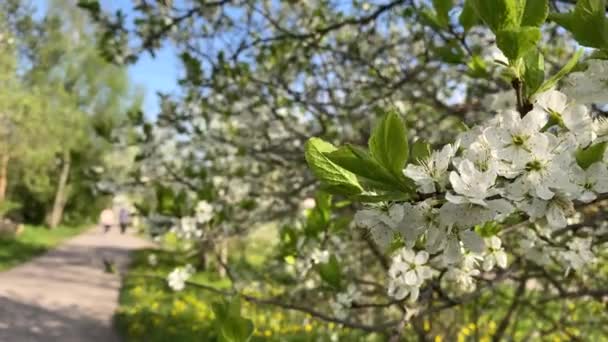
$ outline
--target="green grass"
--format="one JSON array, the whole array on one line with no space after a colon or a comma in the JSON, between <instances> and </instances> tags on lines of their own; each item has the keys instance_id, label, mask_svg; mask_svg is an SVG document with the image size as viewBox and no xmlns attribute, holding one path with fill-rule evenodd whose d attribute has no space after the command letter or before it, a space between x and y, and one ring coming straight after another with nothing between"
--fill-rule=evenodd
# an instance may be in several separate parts
<instances>
[{"instance_id":1,"label":"green grass","mask_svg":"<svg viewBox=\"0 0 608 342\"><path fill-rule=\"evenodd\" d=\"M173 253L165 251L148 249L135 252L132 265L124 281L120 296L120 305L115 317L116 326L125 341L140 341L153 342L176 341L185 342L218 341L212 303L222 300L221 296L210 292L188 287L183 291L175 292L167 287L166 276L174 267L184 265L185 260L181 260ZM275 342L305 342L330 341L333 334L341 341L380 341L372 336L362 337L362 333L339 327L334 324L317 320L305 314L284 310L271 306L263 306L242 302L242 316L254 321L255 330L252 342L270 341ZM218 288L230 288L230 281L225 278L219 278L216 272L197 272L191 279L194 282ZM157 256L158 264L153 267L148 264L148 256L151 252ZM271 295L248 292L249 294L263 297ZM143 277L140 275L156 276L159 278Z\"/></svg>"},{"instance_id":2,"label":"green grass","mask_svg":"<svg viewBox=\"0 0 608 342\"><path fill-rule=\"evenodd\" d=\"M26 225L23 232L19 236L12 238L4 237L0 238L0 271L8 269L27 261L47 251L68 238L76 235L85 230L89 226L75 227L69 227L61 226L51 230L40 226L32 226Z\"/></svg>"}]
</instances>

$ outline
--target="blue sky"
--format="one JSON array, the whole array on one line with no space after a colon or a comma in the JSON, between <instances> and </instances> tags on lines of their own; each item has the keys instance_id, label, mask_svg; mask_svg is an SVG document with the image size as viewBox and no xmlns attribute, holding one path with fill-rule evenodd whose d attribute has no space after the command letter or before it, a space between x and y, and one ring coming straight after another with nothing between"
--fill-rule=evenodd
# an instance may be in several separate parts
<instances>
[{"instance_id":1,"label":"blue sky","mask_svg":"<svg viewBox=\"0 0 608 342\"><path fill-rule=\"evenodd\" d=\"M161 50L156 53L155 58L151 57L148 53L142 54L137 62L133 65L129 66L128 71L132 81L145 89L145 98L143 108L144 112L147 117L155 117L159 111L159 101L156 92L175 92L178 88L177 82L181 68L174 49L167 43ZM102 8L106 10L114 11L120 8L128 16L132 16L131 5L131 0L101 0ZM36 7L38 15L42 15L46 11L48 0L32 0Z\"/></svg>"}]
</instances>

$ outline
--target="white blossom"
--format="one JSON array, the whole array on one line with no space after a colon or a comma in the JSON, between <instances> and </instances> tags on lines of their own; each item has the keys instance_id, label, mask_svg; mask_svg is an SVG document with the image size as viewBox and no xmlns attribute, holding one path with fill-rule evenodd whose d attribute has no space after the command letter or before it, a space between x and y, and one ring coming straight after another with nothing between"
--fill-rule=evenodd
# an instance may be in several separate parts
<instances>
[{"instance_id":1,"label":"white blossom","mask_svg":"<svg viewBox=\"0 0 608 342\"><path fill-rule=\"evenodd\" d=\"M563 258L565 259L568 264L568 266L576 271L580 270L589 264L595 262L596 258L594 254L591 249L592 239L590 238L579 238L575 237L573 240L568 243L569 250L562 253Z\"/></svg>"},{"instance_id":2,"label":"white blossom","mask_svg":"<svg viewBox=\"0 0 608 342\"><path fill-rule=\"evenodd\" d=\"M471 203L486 206L485 198L489 197L497 193L493 188L497 175L495 170L479 171L470 160L465 159L461 161L457 167L458 172L452 171L449 176L449 179L453 189L457 194L456 196L449 191L446 195L446 199L451 202L456 204Z\"/></svg>"},{"instance_id":3,"label":"white blossom","mask_svg":"<svg viewBox=\"0 0 608 342\"><path fill-rule=\"evenodd\" d=\"M485 240L488 247L488 252L485 256L483 262L483 267L484 271L490 271L497 265L502 268L507 268L507 255L502 246L502 241L497 236L493 236Z\"/></svg>"},{"instance_id":4,"label":"white blossom","mask_svg":"<svg viewBox=\"0 0 608 342\"><path fill-rule=\"evenodd\" d=\"M608 169L605 163L601 162L596 162L585 170L576 164L573 165L570 170L570 176L573 182L578 188L577 198L581 201L587 203L596 199L598 194L604 193L608 192Z\"/></svg>"},{"instance_id":5,"label":"white blossom","mask_svg":"<svg viewBox=\"0 0 608 342\"><path fill-rule=\"evenodd\" d=\"M346 290L337 294L335 301L330 304L334 313L338 319L345 319L348 315L348 311L351 307L353 302L355 302L360 299L361 295L360 291L352 284L349 284Z\"/></svg>"},{"instance_id":6,"label":"white blossom","mask_svg":"<svg viewBox=\"0 0 608 342\"><path fill-rule=\"evenodd\" d=\"M584 71L571 73L564 81L565 85L562 92L575 99L580 103L587 104L596 103L603 104L608 103L608 91L605 90L608 85L608 61L604 60L592 59L588 61L588 68Z\"/></svg>"},{"instance_id":7,"label":"white blossom","mask_svg":"<svg viewBox=\"0 0 608 342\"><path fill-rule=\"evenodd\" d=\"M194 274L195 270L192 265L189 264L183 267L177 267L169 274L167 278L168 286L175 291L182 291L185 287L185 282Z\"/></svg>"},{"instance_id":8,"label":"white blossom","mask_svg":"<svg viewBox=\"0 0 608 342\"><path fill-rule=\"evenodd\" d=\"M195 210L196 214L195 213L196 220L198 223L203 224L208 223L213 217L213 207L209 202L205 201L200 201L197 205Z\"/></svg>"},{"instance_id":9,"label":"white blossom","mask_svg":"<svg viewBox=\"0 0 608 342\"><path fill-rule=\"evenodd\" d=\"M407 203L393 205L389 211L389 216L392 216L395 221L393 227L401 234L407 246L412 247L420 235L429 229L436 226L436 210L433 209L429 201L424 201L414 205Z\"/></svg>"},{"instance_id":10,"label":"white blossom","mask_svg":"<svg viewBox=\"0 0 608 342\"><path fill-rule=\"evenodd\" d=\"M403 174L415 181L421 193L431 193L444 188L447 182L447 171L452 158L456 152L457 146L447 144L439 151L434 151L428 159L422 160L420 161L420 165L408 164Z\"/></svg>"},{"instance_id":11,"label":"white blossom","mask_svg":"<svg viewBox=\"0 0 608 342\"><path fill-rule=\"evenodd\" d=\"M313 264L327 263L329 260L330 255L329 251L325 250L315 249L312 253L310 257Z\"/></svg>"},{"instance_id":12,"label":"white blossom","mask_svg":"<svg viewBox=\"0 0 608 342\"><path fill-rule=\"evenodd\" d=\"M393 261L389 270L390 283L389 284L389 295L399 300L404 298L410 294L410 300L415 301L419 292L419 287L423 284L425 280L430 279L433 275L433 271L427 264L430 255L425 251L416 252L408 248L403 248L393 257Z\"/></svg>"},{"instance_id":13,"label":"white blossom","mask_svg":"<svg viewBox=\"0 0 608 342\"><path fill-rule=\"evenodd\" d=\"M497 158L504 162L517 165L524 164L530 159L530 152L532 145L536 143L535 137L538 136L540 129L544 127L547 122L547 114L541 111L532 111L522 118L520 117L519 113L513 110L504 110L499 115L498 126L488 128L484 133L485 137L495 154ZM508 177L513 175L503 173L502 176Z\"/></svg>"}]
</instances>

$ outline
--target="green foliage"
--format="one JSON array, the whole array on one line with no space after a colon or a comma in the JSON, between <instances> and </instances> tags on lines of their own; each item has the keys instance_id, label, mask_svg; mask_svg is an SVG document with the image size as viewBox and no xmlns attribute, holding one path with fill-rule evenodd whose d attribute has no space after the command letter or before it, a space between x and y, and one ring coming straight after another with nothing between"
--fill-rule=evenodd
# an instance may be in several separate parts
<instances>
[{"instance_id":1,"label":"green foliage","mask_svg":"<svg viewBox=\"0 0 608 342\"><path fill-rule=\"evenodd\" d=\"M521 8L518 0L473 0L472 3L478 15L491 30L495 33L497 33L502 30L510 28L518 27L519 25L520 12Z\"/></svg>"},{"instance_id":2,"label":"green foliage","mask_svg":"<svg viewBox=\"0 0 608 342\"><path fill-rule=\"evenodd\" d=\"M543 84L539 88L536 92L539 93L546 91L552 88L564 77L577 65L578 61L582 55L584 50L583 49L579 49L563 67L556 73L552 76Z\"/></svg>"},{"instance_id":3,"label":"green foliage","mask_svg":"<svg viewBox=\"0 0 608 342\"><path fill-rule=\"evenodd\" d=\"M342 286L342 280L343 278L340 264L338 260L335 255L331 255L328 261L329 262L317 264L319 274L324 281L338 291Z\"/></svg>"},{"instance_id":4,"label":"green foliage","mask_svg":"<svg viewBox=\"0 0 608 342\"><path fill-rule=\"evenodd\" d=\"M590 146L584 149L579 149L576 153L576 160L578 164L581 168L586 169L594 163L602 161L608 142L601 142L600 143Z\"/></svg>"},{"instance_id":5,"label":"green foliage","mask_svg":"<svg viewBox=\"0 0 608 342\"><path fill-rule=\"evenodd\" d=\"M544 81L545 73L544 57L540 51L536 50L532 50L526 54L523 60L525 69L523 75L523 79L527 98L530 98L540 88Z\"/></svg>"},{"instance_id":6,"label":"green foliage","mask_svg":"<svg viewBox=\"0 0 608 342\"><path fill-rule=\"evenodd\" d=\"M215 316L219 339L220 342L246 342L250 340L254 330L253 322L252 321L241 316L241 301L237 296L229 300L224 300L221 302L217 302L212 305Z\"/></svg>"},{"instance_id":7,"label":"green foliage","mask_svg":"<svg viewBox=\"0 0 608 342\"><path fill-rule=\"evenodd\" d=\"M331 161L351 172L370 181L377 182L374 184L392 184L396 183L395 176L388 171L374 158L364 149L360 147L348 144L326 155Z\"/></svg>"},{"instance_id":8,"label":"green foliage","mask_svg":"<svg viewBox=\"0 0 608 342\"><path fill-rule=\"evenodd\" d=\"M444 29L448 27L449 23L449 12L454 5L453 0L432 0L433 10L429 9L425 9L422 13L424 19L432 26L438 29L442 28Z\"/></svg>"},{"instance_id":9,"label":"green foliage","mask_svg":"<svg viewBox=\"0 0 608 342\"><path fill-rule=\"evenodd\" d=\"M573 11L568 13L552 13L550 19L562 26L572 33L577 42L585 46L601 49L608 49L608 20L606 17L606 0L578 0Z\"/></svg>"},{"instance_id":10,"label":"green foliage","mask_svg":"<svg viewBox=\"0 0 608 342\"><path fill-rule=\"evenodd\" d=\"M397 198L401 199L406 198L411 194L414 188L413 181L404 176L402 172L409 158L409 149L405 124L398 114L391 111L381 118L374 128L368 144L369 152L360 147L347 144L338 148L318 138L311 138L306 145L306 159L313 172L325 185L330 186L326 190L357 197L359 201L374 202ZM366 189L379 190L383 194L375 195L361 194L363 190L362 183Z\"/></svg>"},{"instance_id":11,"label":"green foliage","mask_svg":"<svg viewBox=\"0 0 608 342\"><path fill-rule=\"evenodd\" d=\"M9 156L7 198L23 205L16 214L29 222L39 223L55 208L60 208L71 222L84 221L99 213L94 212L104 199L96 193L95 185L104 176L91 170L106 166L106 156L112 148L111 143L115 138L117 129L126 119L126 112L141 99L131 86L125 69L108 63L97 52L96 29L69 0L52 0L40 19L34 18L32 13L18 8L28 8L27 0L16 5L1 8L22 17L5 17L6 13L0 13L0 31L2 52L0 62L4 91L0 98L0 122L11 129L0 133L0 154ZM61 172L64 165L69 166L67 183L62 184ZM12 45L6 47L4 37L18 37ZM84 5L94 6L94 2L82 1Z\"/></svg>"},{"instance_id":12,"label":"green foliage","mask_svg":"<svg viewBox=\"0 0 608 342\"><path fill-rule=\"evenodd\" d=\"M427 159L431 154L431 146L427 143L421 139L419 139L412 145L410 155L411 163L414 164L419 165L421 161Z\"/></svg>"},{"instance_id":13,"label":"green foliage","mask_svg":"<svg viewBox=\"0 0 608 342\"><path fill-rule=\"evenodd\" d=\"M481 56L475 54L467 64L467 73L470 77L475 78L486 78L489 74L486 63Z\"/></svg>"},{"instance_id":14,"label":"green foliage","mask_svg":"<svg viewBox=\"0 0 608 342\"><path fill-rule=\"evenodd\" d=\"M0 218L4 217L9 213L15 210L21 209L22 205L20 203L7 200L5 200L0 202Z\"/></svg>"},{"instance_id":15,"label":"green foliage","mask_svg":"<svg viewBox=\"0 0 608 342\"><path fill-rule=\"evenodd\" d=\"M473 5L474 0L465 0L462 11L459 17L459 22L462 26L465 32L467 32L474 26L478 24L479 20L478 16L477 16L474 4Z\"/></svg>"},{"instance_id":16,"label":"green foliage","mask_svg":"<svg viewBox=\"0 0 608 342\"><path fill-rule=\"evenodd\" d=\"M306 144L305 153L306 161L317 178L326 185L333 191L349 195L358 194L363 190L356 177L353 173L337 165L328 158L326 154L331 153L337 150L333 145L318 138L311 138Z\"/></svg>"},{"instance_id":17,"label":"green foliage","mask_svg":"<svg viewBox=\"0 0 608 342\"><path fill-rule=\"evenodd\" d=\"M538 27L542 25L548 17L549 11L549 6L548 1L544 0L525 0L525 6L523 14L521 21L521 26L533 26Z\"/></svg>"},{"instance_id":18,"label":"green foliage","mask_svg":"<svg viewBox=\"0 0 608 342\"><path fill-rule=\"evenodd\" d=\"M11 238L0 238L0 270L6 270L22 263L26 262L56 246L63 241L80 233L91 226L68 227L66 226L60 226L53 229L49 229L41 226L34 226L26 225L21 233L15 237Z\"/></svg>"},{"instance_id":19,"label":"green foliage","mask_svg":"<svg viewBox=\"0 0 608 342\"><path fill-rule=\"evenodd\" d=\"M505 55L510 61L514 61L524 56L529 51L534 48L541 37L541 33L538 27L544 23L548 15L548 0L495 0L491 1L483 0L474 0L474 6L479 16L492 30L496 34L498 46Z\"/></svg>"},{"instance_id":20,"label":"green foliage","mask_svg":"<svg viewBox=\"0 0 608 342\"><path fill-rule=\"evenodd\" d=\"M385 115L375 127L370 138L368 143L370 152L373 157L377 161L387 170L397 177L401 175L409 156L409 151L406 131L404 122L396 113L391 111Z\"/></svg>"},{"instance_id":21,"label":"green foliage","mask_svg":"<svg viewBox=\"0 0 608 342\"><path fill-rule=\"evenodd\" d=\"M493 221L489 221L481 225L476 226L475 228L475 232L477 232L480 236L485 238L495 236L498 234L503 227L500 223Z\"/></svg>"},{"instance_id":22,"label":"green foliage","mask_svg":"<svg viewBox=\"0 0 608 342\"><path fill-rule=\"evenodd\" d=\"M116 326L126 342L137 341L162 342L168 341L193 342L205 341L219 342L214 304L223 301L230 302L229 299L212 292L204 292L191 286L179 292L172 291L166 284L165 277L174 267L182 265L187 261L173 253L161 250L148 249L135 252L132 265L125 277L119 300L120 305L116 315ZM304 314L271 306L252 304L241 298L241 315L249 318L255 326L250 342L305 342L328 341L332 335L338 336L340 340L351 341L380 341L369 334L342 328L335 324L312 319ZM229 279L220 279L214 271L196 273L191 280L200 284L226 290L230 289ZM157 266L150 266L147 261L150 254L156 255L158 260ZM264 297L273 295L248 290L246 294ZM279 293L280 288L272 287L270 293ZM159 278L140 277L143 274Z\"/></svg>"},{"instance_id":23,"label":"green foliage","mask_svg":"<svg viewBox=\"0 0 608 342\"><path fill-rule=\"evenodd\" d=\"M497 45L509 60L516 60L523 56L536 46L536 43L540 40L541 36L540 28L535 27L520 27L516 28L511 28L502 30L497 33Z\"/></svg>"}]
</instances>

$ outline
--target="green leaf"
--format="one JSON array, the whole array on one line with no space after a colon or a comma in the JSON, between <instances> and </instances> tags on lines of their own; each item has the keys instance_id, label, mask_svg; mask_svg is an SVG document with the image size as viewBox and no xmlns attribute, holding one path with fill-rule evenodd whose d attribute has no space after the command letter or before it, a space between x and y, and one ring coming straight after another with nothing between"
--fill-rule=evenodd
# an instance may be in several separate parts
<instances>
[{"instance_id":1,"label":"green leaf","mask_svg":"<svg viewBox=\"0 0 608 342\"><path fill-rule=\"evenodd\" d=\"M548 90L552 88L577 65L578 61L582 55L584 51L583 49L579 49L572 57L565 66L561 69L554 75L547 80L536 92L541 93Z\"/></svg>"},{"instance_id":2,"label":"green leaf","mask_svg":"<svg viewBox=\"0 0 608 342\"><path fill-rule=\"evenodd\" d=\"M322 279L331 286L336 289L340 289L342 281L342 273L340 265L334 254L329 258L328 262L319 264L318 267L319 274Z\"/></svg>"},{"instance_id":3,"label":"green leaf","mask_svg":"<svg viewBox=\"0 0 608 342\"><path fill-rule=\"evenodd\" d=\"M576 160L578 164L581 168L586 169L594 163L602 161L605 150L606 150L607 142L603 142L590 146L584 149L581 149L576 152Z\"/></svg>"},{"instance_id":4,"label":"green leaf","mask_svg":"<svg viewBox=\"0 0 608 342\"><path fill-rule=\"evenodd\" d=\"M526 94L526 98L530 98L540 87L543 84L545 75L544 58L542 54L539 50L535 49L528 52L523 58L525 69L523 76Z\"/></svg>"},{"instance_id":5,"label":"green leaf","mask_svg":"<svg viewBox=\"0 0 608 342\"><path fill-rule=\"evenodd\" d=\"M437 14L436 17L439 24L444 28L448 27L449 23L449 12L453 6L453 0L433 0L433 6Z\"/></svg>"},{"instance_id":6,"label":"green leaf","mask_svg":"<svg viewBox=\"0 0 608 342\"><path fill-rule=\"evenodd\" d=\"M480 236L484 238L488 238L497 235L499 231L503 228L501 224L495 221L489 221L479 225L475 226L475 232L479 234Z\"/></svg>"},{"instance_id":7,"label":"green leaf","mask_svg":"<svg viewBox=\"0 0 608 342\"><path fill-rule=\"evenodd\" d=\"M373 157L384 167L394 175L401 176L409 155L409 151L405 124L399 115L391 111L382 118L373 131L369 141L369 149Z\"/></svg>"},{"instance_id":8,"label":"green leaf","mask_svg":"<svg viewBox=\"0 0 608 342\"><path fill-rule=\"evenodd\" d=\"M534 48L541 37L540 29L536 27L526 27L505 29L500 31L496 34L497 38L497 45L509 60L513 61L525 55L529 51Z\"/></svg>"},{"instance_id":9,"label":"green leaf","mask_svg":"<svg viewBox=\"0 0 608 342\"><path fill-rule=\"evenodd\" d=\"M216 324L220 341L231 342L246 342L250 340L254 330L254 326L252 321L241 316L241 311L240 298L235 297L230 301L224 301L220 303L212 303L212 308L216 318Z\"/></svg>"},{"instance_id":10,"label":"green leaf","mask_svg":"<svg viewBox=\"0 0 608 342\"><path fill-rule=\"evenodd\" d=\"M441 60L447 63L454 64L461 64L465 56L459 46L455 44L449 44L451 45L446 45L434 48L434 50L438 56Z\"/></svg>"},{"instance_id":11,"label":"green leaf","mask_svg":"<svg viewBox=\"0 0 608 342\"><path fill-rule=\"evenodd\" d=\"M608 49L606 50L594 50L588 57L588 59L595 59L604 60L608 60Z\"/></svg>"},{"instance_id":12,"label":"green leaf","mask_svg":"<svg viewBox=\"0 0 608 342\"><path fill-rule=\"evenodd\" d=\"M594 47L600 49L608 49L608 20L605 13L606 9L606 0L578 0L573 11L568 13L552 13L549 18L572 33L577 42L583 46Z\"/></svg>"},{"instance_id":13,"label":"green leaf","mask_svg":"<svg viewBox=\"0 0 608 342\"><path fill-rule=\"evenodd\" d=\"M429 144L425 142L421 139L419 139L412 145L410 155L411 163L414 164L419 165L421 160L427 159L431 154L431 148Z\"/></svg>"},{"instance_id":14,"label":"green leaf","mask_svg":"<svg viewBox=\"0 0 608 342\"><path fill-rule=\"evenodd\" d=\"M363 190L356 177L353 173L337 165L327 158L325 153L331 153L337 149L333 145L318 138L310 138L306 144L305 149L305 157L308 164L312 171L318 179L327 185L329 189L335 192L350 195L361 193Z\"/></svg>"},{"instance_id":15,"label":"green leaf","mask_svg":"<svg viewBox=\"0 0 608 342\"><path fill-rule=\"evenodd\" d=\"M332 162L349 171L359 176L382 183L386 183L393 186L397 181L393 175L388 171L375 159L366 151L359 147L347 144L332 152L325 154Z\"/></svg>"},{"instance_id":16,"label":"green leaf","mask_svg":"<svg viewBox=\"0 0 608 342\"><path fill-rule=\"evenodd\" d=\"M77 6L90 12L94 17L98 15L99 15L100 11L101 11L101 7L98 0L81 0L77 2Z\"/></svg>"},{"instance_id":17,"label":"green leaf","mask_svg":"<svg viewBox=\"0 0 608 342\"><path fill-rule=\"evenodd\" d=\"M549 7L548 0L527 0L525 6L522 18L520 24L522 26L533 26L538 27L544 24L548 16L549 11Z\"/></svg>"},{"instance_id":18,"label":"green leaf","mask_svg":"<svg viewBox=\"0 0 608 342\"><path fill-rule=\"evenodd\" d=\"M477 14L490 28L494 33L511 28L515 28L519 27L522 10L522 5L520 0L472 0L471 2Z\"/></svg>"},{"instance_id":19,"label":"green leaf","mask_svg":"<svg viewBox=\"0 0 608 342\"><path fill-rule=\"evenodd\" d=\"M474 55L471 60L467 64L468 69L466 74L473 78L484 78L489 75L486 63L483 58L478 55Z\"/></svg>"},{"instance_id":20,"label":"green leaf","mask_svg":"<svg viewBox=\"0 0 608 342\"><path fill-rule=\"evenodd\" d=\"M427 25L435 29L436 30L441 30L443 26L440 22L436 14L430 9L426 8L427 9L424 9L420 12L421 16L421 20L423 24Z\"/></svg>"},{"instance_id":21,"label":"green leaf","mask_svg":"<svg viewBox=\"0 0 608 342\"><path fill-rule=\"evenodd\" d=\"M465 0L462 11L459 17L459 22L462 26L465 33L469 31L472 27L478 24L479 20L477 15L473 4L473 0Z\"/></svg>"}]
</instances>

